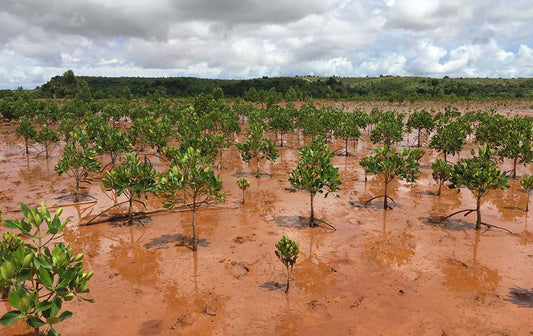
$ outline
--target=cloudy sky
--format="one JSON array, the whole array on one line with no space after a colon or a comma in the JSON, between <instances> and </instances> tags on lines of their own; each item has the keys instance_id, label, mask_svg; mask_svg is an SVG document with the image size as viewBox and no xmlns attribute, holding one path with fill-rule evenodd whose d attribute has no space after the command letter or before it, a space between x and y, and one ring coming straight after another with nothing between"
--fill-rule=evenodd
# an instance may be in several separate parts
<instances>
[{"instance_id":1,"label":"cloudy sky","mask_svg":"<svg viewBox=\"0 0 533 336\"><path fill-rule=\"evenodd\" d=\"M70 69L77 75L118 76L188 76L237 79L270 76L321 75L353 76L406 75L444 77L533 77L533 7L530 0L248 0L0 0L0 88L33 88Z\"/></svg>"}]
</instances>

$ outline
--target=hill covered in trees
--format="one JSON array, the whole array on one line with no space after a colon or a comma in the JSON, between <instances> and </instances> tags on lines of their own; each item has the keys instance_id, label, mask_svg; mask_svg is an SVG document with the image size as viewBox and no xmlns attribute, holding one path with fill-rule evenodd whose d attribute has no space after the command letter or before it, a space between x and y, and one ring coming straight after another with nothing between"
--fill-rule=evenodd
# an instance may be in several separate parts
<instances>
[{"instance_id":1,"label":"hill covered in trees","mask_svg":"<svg viewBox=\"0 0 533 336\"><path fill-rule=\"evenodd\" d=\"M498 79L494 78L456 78L400 77L388 76L353 78L331 77L327 78L311 76L301 77L267 77L243 80L229 80L186 77L153 78L131 77L76 77L70 69L61 76L55 76L48 82L32 91L32 95L37 98L68 98L80 94L90 94L95 99L112 97L141 98L154 96L167 97L189 97L217 91L227 97L241 97L250 101L286 100L291 101L310 99L383 100L393 101L442 100L452 101L457 100L518 99L533 99L533 78ZM5 89L0 96L7 95Z\"/></svg>"}]
</instances>

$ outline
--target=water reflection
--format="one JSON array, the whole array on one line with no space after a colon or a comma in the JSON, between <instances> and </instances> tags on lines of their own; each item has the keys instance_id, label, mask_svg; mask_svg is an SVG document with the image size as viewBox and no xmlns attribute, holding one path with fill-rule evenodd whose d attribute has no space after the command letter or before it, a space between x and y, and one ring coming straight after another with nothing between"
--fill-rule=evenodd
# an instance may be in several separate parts
<instances>
[{"instance_id":1,"label":"water reflection","mask_svg":"<svg viewBox=\"0 0 533 336\"><path fill-rule=\"evenodd\" d=\"M293 274L295 278L294 285L304 291L306 295L316 293L324 293L334 282L334 278L330 276L336 268L333 263L326 262L321 258L317 254L314 250L319 248L324 245L327 234L324 230L320 230L317 228L307 231L309 232L309 251L304 253L303 244L300 244L301 257L294 269Z\"/></svg>"},{"instance_id":2,"label":"water reflection","mask_svg":"<svg viewBox=\"0 0 533 336\"><path fill-rule=\"evenodd\" d=\"M159 262L161 258L161 251L145 248L141 242L146 230L144 227L131 227L120 228L129 231L129 237L122 236L116 240L111 238L115 243L110 245L109 258L109 267L118 271L119 275L125 280L137 284L144 284L149 285L159 280L160 271Z\"/></svg>"},{"instance_id":3,"label":"water reflection","mask_svg":"<svg viewBox=\"0 0 533 336\"><path fill-rule=\"evenodd\" d=\"M386 229L388 212L384 211L383 214L383 228L380 235L371 235L368 239L365 245L365 254L374 262L381 267L394 265L399 267L405 264L409 264L412 258L415 254L416 244L414 235L410 231L412 225L408 222L404 230L399 235L395 235Z\"/></svg>"},{"instance_id":4,"label":"water reflection","mask_svg":"<svg viewBox=\"0 0 533 336\"><path fill-rule=\"evenodd\" d=\"M496 269L492 269L478 262L477 257L477 253L481 235L484 234L480 231L476 231L472 245L473 254L471 259L465 262L459 260L454 258L449 258L445 259L445 264L442 266L441 270L445 278L444 284L449 290L459 292L473 292L482 295L495 292L496 289L501 279Z\"/></svg>"},{"instance_id":5,"label":"water reflection","mask_svg":"<svg viewBox=\"0 0 533 336\"><path fill-rule=\"evenodd\" d=\"M524 211L527 201L527 194L521 187L517 180L509 180L510 188L505 190L496 190L492 191L485 196L485 201L489 202L495 206L503 219L513 221L523 216Z\"/></svg>"},{"instance_id":6,"label":"water reflection","mask_svg":"<svg viewBox=\"0 0 533 336\"><path fill-rule=\"evenodd\" d=\"M522 235L519 240L519 242L521 245L525 245L533 243L533 232L529 231L528 230L528 213L526 212L524 218L525 216L525 221L524 230L522 231Z\"/></svg>"}]
</instances>

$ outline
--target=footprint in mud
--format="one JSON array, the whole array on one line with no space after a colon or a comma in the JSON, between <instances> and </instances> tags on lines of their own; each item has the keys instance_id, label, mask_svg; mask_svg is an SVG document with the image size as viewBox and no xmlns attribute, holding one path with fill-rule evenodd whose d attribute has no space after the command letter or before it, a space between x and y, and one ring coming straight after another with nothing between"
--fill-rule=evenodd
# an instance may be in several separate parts
<instances>
[{"instance_id":1,"label":"footprint in mud","mask_svg":"<svg viewBox=\"0 0 533 336\"><path fill-rule=\"evenodd\" d=\"M238 244L242 244L246 242L256 241L256 234L249 234L245 236L237 236L237 237L233 239L233 242Z\"/></svg>"}]
</instances>

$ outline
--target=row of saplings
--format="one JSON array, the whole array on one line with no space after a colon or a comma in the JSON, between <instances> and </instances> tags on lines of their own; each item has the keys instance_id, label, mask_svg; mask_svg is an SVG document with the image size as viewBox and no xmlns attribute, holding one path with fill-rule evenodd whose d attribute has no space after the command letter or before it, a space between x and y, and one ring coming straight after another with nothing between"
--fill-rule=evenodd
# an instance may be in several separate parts
<instances>
[{"instance_id":1,"label":"row of saplings","mask_svg":"<svg viewBox=\"0 0 533 336\"><path fill-rule=\"evenodd\" d=\"M61 310L62 302L76 297L87 300L79 295L88 291L87 283L93 272L83 273L82 254L74 255L69 246L62 243L53 245L50 250L49 244L59 237L66 223L59 220L60 210L52 216L45 207L30 209L22 205L23 220L5 220L7 228L17 229L32 241L26 245L17 236L10 233L5 234L0 246L0 280L14 309L0 318L0 323L8 326L21 318L38 333L40 327L46 326L49 335L58 334L53 325L71 316L70 312ZM147 160L135 155L127 155L121 164L108 171L102 181L107 188L116 190L118 196L125 194L129 207L127 218L130 225L133 220L132 205L136 202L143 204L139 199L150 192L164 198L164 206L172 211L179 205L191 207L193 215L192 223L193 229L192 249L196 251L198 242L196 232L195 213L198 208L214 199L223 200L222 181L211 169L213 158L192 146L182 150L170 146L165 156L171 158L171 164L166 174L159 174ZM453 166L438 158L432 165L434 177L440 188L448 180L450 188L468 187L476 200L476 209L460 210L467 213L477 212L476 230L482 225L493 226L482 222L480 208L481 200L490 190L507 188L507 176L497 168L494 158L494 151L485 144L478 147L477 155L472 150L472 158L463 159ZM310 226L316 226L313 207L314 198L317 193L333 193L341 186L338 170L331 163L332 153L323 137L318 137L301 149L298 165L290 174L289 181L294 188L309 192L311 209ZM375 150L375 155L363 158L360 162L366 173L377 175L384 183L383 207L388 210L390 197L387 193L388 184L397 177L413 183L420 174L418 162L424 153L421 149L394 149L390 143ZM87 176L88 172L100 170L94 154L86 155L91 149L86 143L86 135L81 129L70 133L72 140L65 148L63 157L55 168L60 173L69 172L77 179L76 196L79 191L78 181ZM247 141L239 145L242 157L247 161L254 157L258 163L263 156L273 161L277 157L269 142L262 138L263 128L250 124ZM289 272L297 260L299 253L298 244L284 236L276 246L276 254L287 268L287 293L289 289ZM533 177L525 175L520 182L529 194L533 186ZM250 183L245 179L240 179L237 183L243 192Z\"/></svg>"}]
</instances>

